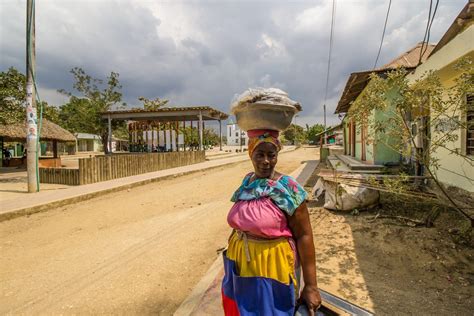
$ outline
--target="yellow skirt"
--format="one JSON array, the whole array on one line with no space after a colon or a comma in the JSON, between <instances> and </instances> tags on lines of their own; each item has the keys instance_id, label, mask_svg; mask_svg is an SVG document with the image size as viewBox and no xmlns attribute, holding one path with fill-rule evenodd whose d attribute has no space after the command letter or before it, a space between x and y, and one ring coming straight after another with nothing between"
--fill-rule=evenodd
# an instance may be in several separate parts
<instances>
[{"instance_id":1,"label":"yellow skirt","mask_svg":"<svg viewBox=\"0 0 474 316\"><path fill-rule=\"evenodd\" d=\"M296 256L296 252L293 248L288 238L268 239L256 239L234 231L229 240L229 244L226 253L227 258L235 262L238 275L241 277L262 277L272 279L287 285L292 283L297 291L298 287L298 281L296 265L297 260Z\"/></svg>"}]
</instances>

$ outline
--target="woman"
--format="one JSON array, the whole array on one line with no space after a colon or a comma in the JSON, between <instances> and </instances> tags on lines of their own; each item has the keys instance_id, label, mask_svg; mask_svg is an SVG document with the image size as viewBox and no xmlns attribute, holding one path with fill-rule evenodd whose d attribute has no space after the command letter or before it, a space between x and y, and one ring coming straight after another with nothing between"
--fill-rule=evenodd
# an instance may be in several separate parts
<instances>
[{"instance_id":1,"label":"woman","mask_svg":"<svg viewBox=\"0 0 474 316\"><path fill-rule=\"evenodd\" d=\"M312 316L322 301L317 287L314 245L308 211L305 201L307 193L292 177L281 174L275 171L278 155L281 148L277 131L265 130L249 130L248 134L249 138L249 154L255 171L247 175L231 199L235 203L228 214L228 223L234 230L229 239L229 245L224 254L225 275L222 286L222 296L225 315L293 315L300 290L299 284L301 265L303 274L304 284L299 300L305 302Z\"/></svg>"}]
</instances>

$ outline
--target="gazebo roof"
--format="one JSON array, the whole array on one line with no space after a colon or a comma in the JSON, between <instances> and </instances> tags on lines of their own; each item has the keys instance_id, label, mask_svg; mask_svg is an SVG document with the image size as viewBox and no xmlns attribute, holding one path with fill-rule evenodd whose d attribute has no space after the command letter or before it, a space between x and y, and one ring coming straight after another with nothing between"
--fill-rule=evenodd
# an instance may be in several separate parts
<instances>
[{"instance_id":1,"label":"gazebo roof","mask_svg":"<svg viewBox=\"0 0 474 316\"><path fill-rule=\"evenodd\" d=\"M111 119L128 120L138 121L143 120L150 120L164 122L171 122L189 120L199 120L199 115L201 114L203 120L223 120L227 119L229 115L225 113L208 106L195 106L193 107L166 107L155 110L135 109L119 111L110 111L102 113L102 118L106 119L110 117Z\"/></svg>"},{"instance_id":2,"label":"gazebo roof","mask_svg":"<svg viewBox=\"0 0 474 316\"><path fill-rule=\"evenodd\" d=\"M56 124L46 119L43 119L40 140L67 142L75 142L76 140L73 134ZM4 137L4 141L26 141L26 126L24 122L20 122L11 124L0 125L0 137Z\"/></svg>"}]
</instances>

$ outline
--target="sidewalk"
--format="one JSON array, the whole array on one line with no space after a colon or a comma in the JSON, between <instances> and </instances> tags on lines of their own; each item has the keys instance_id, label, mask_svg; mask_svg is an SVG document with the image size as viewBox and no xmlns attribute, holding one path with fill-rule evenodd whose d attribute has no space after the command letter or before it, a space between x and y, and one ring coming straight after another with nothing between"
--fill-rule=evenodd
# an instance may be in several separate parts
<instances>
[{"instance_id":1,"label":"sidewalk","mask_svg":"<svg viewBox=\"0 0 474 316\"><path fill-rule=\"evenodd\" d=\"M108 193L122 190L178 176L210 169L249 160L247 152L239 155L227 158L217 159L196 164L169 169L118 179L79 186L70 186L56 190L42 191L35 193L29 193L22 194L17 198L1 201L0 210L0 222L18 217L48 210L49 209L83 201L101 195ZM281 151L283 153L295 150L294 146L288 146Z\"/></svg>"},{"instance_id":2,"label":"sidewalk","mask_svg":"<svg viewBox=\"0 0 474 316\"><path fill-rule=\"evenodd\" d=\"M204 277L200 280L191 293L176 311L173 316L184 316L191 315L195 316L202 315L220 315L223 313L221 299L221 282L224 275L224 271L222 262L221 253L220 253ZM315 160L311 160L306 162L290 174L292 176L302 185L306 183L318 165L319 161Z\"/></svg>"}]
</instances>

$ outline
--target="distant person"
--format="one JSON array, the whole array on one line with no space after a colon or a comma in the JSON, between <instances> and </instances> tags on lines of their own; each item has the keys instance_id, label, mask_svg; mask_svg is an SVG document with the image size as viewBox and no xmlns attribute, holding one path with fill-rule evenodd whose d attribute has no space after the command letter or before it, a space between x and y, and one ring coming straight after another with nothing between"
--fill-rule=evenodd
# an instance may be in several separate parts
<instances>
[{"instance_id":1,"label":"distant person","mask_svg":"<svg viewBox=\"0 0 474 316\"><path fill-rule=\"evenodd\" d=\"M313 234L305 201L307 194L294 178L275 171L279 151L282 147L278 138L278 132L269 130L250 130L248 148L254 171L245 176L240 187L236 190L231 199L235 203L228 214L227 221L233 229L227 250L223 252L225 275L222 285L222 298L225 315L294 315L298 299L307 305L311 316L321 304L321 299L317 284ZM303 272L304 287L300 290L300 277Z\"/></svg>"},{"instance_id":2,"label":"distant person","mask_svg":"<svg viewBox=\"0 0 474 316\"><path fill-rule=\"evenodd\" d=\"M5 167L9 167L11 158L12 157L11 153L8 149L4 149L3 151L4 163Z\"/></svg>"}]
</instances>

